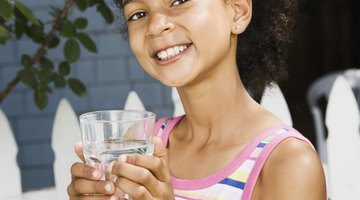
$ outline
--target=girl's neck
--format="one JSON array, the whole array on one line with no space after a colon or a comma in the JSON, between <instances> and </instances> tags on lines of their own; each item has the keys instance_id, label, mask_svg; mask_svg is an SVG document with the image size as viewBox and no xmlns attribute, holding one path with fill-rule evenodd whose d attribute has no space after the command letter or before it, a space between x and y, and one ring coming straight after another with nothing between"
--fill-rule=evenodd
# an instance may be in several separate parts
<instances>
[{"instance_id":1,"label":"girl's neck","mask_svg":"<svg viewBox=\"0 0 360 200\"><path fill-rule=\"evenodd\" d=\"M214 78L208 79L200 84L187 87L177 88L182 101L186 114L186 118L184 121L188 138L193 138L198 136L207 140L211 140L210 138L217 140L219 139L217 134L221 133L220 137L224 137L226 132L233 132L233 130L245 125L249 121L259 108L259 106L247 93L241 81L236 68L229 68L229 70L224 70L224 73L219 74Z\"/></svg>"}]
</instances>

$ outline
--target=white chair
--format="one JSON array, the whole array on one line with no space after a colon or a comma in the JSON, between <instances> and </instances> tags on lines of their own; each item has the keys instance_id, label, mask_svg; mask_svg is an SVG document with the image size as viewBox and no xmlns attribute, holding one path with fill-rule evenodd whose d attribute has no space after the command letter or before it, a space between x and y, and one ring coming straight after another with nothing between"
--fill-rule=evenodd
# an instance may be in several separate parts
<instances>
[{"instance_id":1,"label":"white chair","mask_svg":"<svg viewBox=\"0 0 360 200\"><path fill-rule=\"evenodd\" d=\"M174 106L174 109L173 116L179 116L185 114L183 106L179 95L176 88L173 87L171 90L171 95Z\"/></svg>"},{"instance_id":2,"label":"white chair","mask_svg":"<svg viewBox=\"0 0 360 200\"><path fill-rule=\"evenodd\" d=\"M287 103L283 94L281 91L280 87L275 83L271 83L271 85L266 87L262 97L260 103L263 106L275 115L282 121L287 125L292 126L293 124L290 112Z\"/></svg>"},{"instance_id":3,"label":"white chair","mask_svg":"<svg viewBox=\"0 0 360 200\"><path fill-rule=\"evenodd\" d=\"M125 110L145 110L145 108L140 98L136 92L134 91L130 91L125 102L124 109Z\"/></svg>"},{"instance_id":4,"label":"white chair","mask_svg":"<svg viewBox=\"0 0 360 200\"><path fill-rule=\"evenodd\" d=\"M70 104L66 99L62 99L59 104L55 115L53 128L52 133L52 148L55 154L54 171L56 191L56 195L58 200L68 199L67 191L67 187L71 180L70 169L72 164L80 160L76 155L74 151L74 145L81 140L80 126L79 125L78 118ZM50 198L54 200L54 197Z\"/></svg>"},{"instance_id":5,"label":"white chair","mask_svg":"<svg viewBox=\"0 0 360 200\"><path fill-rule=\"evenodd\" d=\"M307 91L306 96L307 103L309 107L311 113L313 117L315 130L316 141L316 145L318 153L323 163L326 164L327 162L327 155L326 138L327 134L324 125L324 111L320 105L320 101L322 98L326 101L323 103L327 104L328 99L335 80L339 75L343 75L348 81L353 91L356 95L358 104L360 103L360 69L349 69L347 70L337 71L330 73L324 75L315 80L310 86Z\"/></svg>"},{"instance_id":6,"label":"white chair","mask_svg":"<svg viewBox=\"0 0 360 200\"><path fill-rule=\"evenodd\" d=\"M339 76L336 80L331 91L326 111L325 121L328 129L327 149L328 165L328 171L329 177L327 178L330 189L330 196L331 200L353 199L360 196L360 139L359 128L360 122L359 109L354 94L348 81L343 76Z\"/></svg>"},{"instance_id":7,"label":"white chair","mask_svg":"<svg viewBox=\"0 0 360 200\"><path fill-rule=\"evenodd\" d=\"M1 155L0 176L0 200L20 200L22 192L21 185L20 171L16 161L16 157L18 150L10 125L4 113L0 110L0 151Z\"/></svg>"}]
</instances>

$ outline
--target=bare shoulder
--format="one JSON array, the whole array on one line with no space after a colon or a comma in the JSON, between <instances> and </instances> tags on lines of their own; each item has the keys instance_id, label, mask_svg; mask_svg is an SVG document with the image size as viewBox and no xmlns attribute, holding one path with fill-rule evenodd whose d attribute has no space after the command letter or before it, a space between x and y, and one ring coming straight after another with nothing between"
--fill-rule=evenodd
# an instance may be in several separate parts
<instances>
[{"instance_id":1,"label":"bare shoulder","mask_svg":"<svg viewBox=\"0 0 360 200\"><path fill-rule=\"evenodd\" d=\"M267 199L275 199L279 200L286 199L326 200L326 184L322 165L317 154L309 144L296 138L287 138L279 144L269 156L262 170L256 187L257 195L260 199L266 198Z\"/></svg>"}]
</instances>

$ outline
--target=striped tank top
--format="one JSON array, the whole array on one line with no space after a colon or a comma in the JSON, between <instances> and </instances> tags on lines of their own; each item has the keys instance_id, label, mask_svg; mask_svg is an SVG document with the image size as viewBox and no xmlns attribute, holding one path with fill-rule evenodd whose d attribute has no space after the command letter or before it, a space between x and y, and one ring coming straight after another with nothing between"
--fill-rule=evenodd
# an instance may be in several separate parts
<instances>
[{"instance_id":1,"label":"striped tank top","mask_svg":"<svg viewBox=\"0 0 360 200\"><path fill-rule=\"evenodd\" d=\"M267 158L274 148L283 140L290 137L297 138L311 145L310 141L303 136L297 131L291 127L284 125L278 125L264 131L246 145L246 146L230 164L215 174L200 179L188 180L172 177L172 183L174 190L176 200L231 200L235 199L242 200L250 200L251 198L252 191L262 168ZM161 138L164 144L167 145L169 136L172 129L185 115L173 118L163 118L157 121L156 126L157 135Z\"/></svg>"}]
</instances>

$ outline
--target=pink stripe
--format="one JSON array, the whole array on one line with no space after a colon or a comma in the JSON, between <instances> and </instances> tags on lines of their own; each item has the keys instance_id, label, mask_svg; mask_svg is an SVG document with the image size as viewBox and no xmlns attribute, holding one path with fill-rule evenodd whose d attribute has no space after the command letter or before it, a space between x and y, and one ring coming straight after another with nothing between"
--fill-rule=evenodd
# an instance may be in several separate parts
<instances>
[{"instance_id":1,"label":"pink stripe","mask_svg":"<svg viewBox=\"0 0 360 200\"><path fill-rule=\"evenodd\" d=\"M273 127L262 132L258 135L249 143L246 146L230 164L226 167L217 173L207 177L194 180L190 180L180 179L173 177L172 178L173 187L180 190L192 190L203 189L211 186L221 181L230 175L237 170L240 166L249 156L252 152L257 146L260 141L261 141L267 136L271 134L277 129L278 129L285 126L283 125L277 125Z\"/></svg>"},{"instance_id":2,"label":"pink stripe","mask_svg":"<svg viewBox=\"0 0 360 200\"><path fill-rule=\"evenodd\" d=\"M290 128L292 129L289 131L293 133L285 132L279 135L275 138L268 144L266 146L261 153L258 158L249 177L245 186L242 198L242 200L249 200L251 199L251 195L259 175L264 164L269 155L278 144L285 139L288 138L292 137L297 138L303 141L308 143L313 147L310 141L303 136L294 129ZM289 128L291 127L287 127L285 128Z\"/></svg>"},{"instance_id":3,"label":"pink stripe","mask_svg":"<svg viewBox=\"0 0 360 200\"><path fill-rule=\"evenodd\" d=\"M158 133L162 125L167 118L168 117L164 117L162 118L161 118L158 120L157 121L155 124L155 132L156 134L154 135L159 136Z\"/></svg>"},{"instance_id":4,"label":"pink stripe","mask_svg":"<svg viewBox=\"0 0 360 200\"><path fill-rule=\"evenodd\" d=\"M165 126L165 128L161 136L162 140L164 145L168 146L168 141L169 135L174 126L181 120L186 116L184 115L179 116L174 118L165 118L168 119L172 120Z\"/></svg>"}]
</instances>

